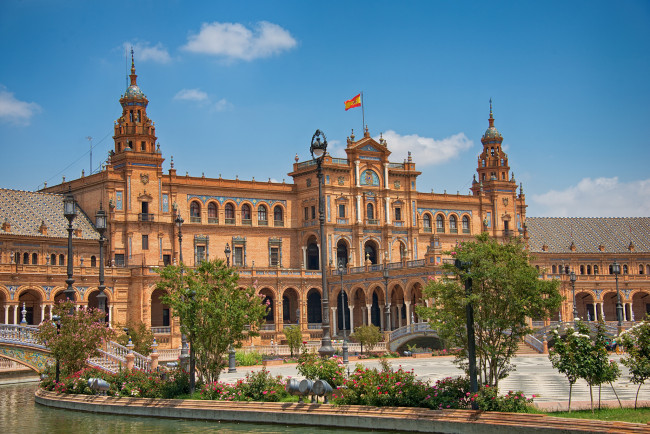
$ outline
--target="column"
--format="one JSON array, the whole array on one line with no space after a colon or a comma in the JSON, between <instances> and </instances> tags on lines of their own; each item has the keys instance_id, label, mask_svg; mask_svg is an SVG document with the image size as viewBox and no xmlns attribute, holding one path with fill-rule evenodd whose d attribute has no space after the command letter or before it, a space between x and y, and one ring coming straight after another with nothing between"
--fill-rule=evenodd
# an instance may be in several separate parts
<instances>
[{"instance_id":1,"label":"column","mask_svg":"<svg viewBox=\"0 0 650 434\"><path fill-rule=\"evenodd\" d=\"M366 308L367 317L367 321L366 325L370 325L372 323L371 320L371 309L372 305L368 305L367 303Z\"/></svg>"},{"instance_id":2,"label":"column","mask_svg":"<svg viewBox=\"0 0 650 434\"><path fill-rule=\"evenodd\" d=\"M52 320L53 314L53 306L55 305L51 304L49 306L49 319Z\"/></svg>"},{"instance_id":3,"label":"column","mask_svg":"<svg viewBox=\"0 0 650 434\"><path fill-rule=\"evenodd\" d=\"M354 319L353 315L354 309L354 305L352 305L348 304L350 319L350 332L353 332L354 330Z\"/></svg>"},{"instance_id":4,"label":"column","mask_svg":"<svg viewBox=\"0 0 650 434\"><path fill-rule=\"evenodd\" d=\"M358 194L356 198L357 200L357 222L361 224L362 220L363 211L361 207L361 196L359 195Z\"/></svg>"},{"instance_id":5,"label":"column","mask_svg":"<svg viewBox=\"0 0 650 434\"><path fill-rule=\"evenodd\" d=\"M19 324L18 317L18 312L19 308L18 305L14 305L14 325L18 325Z\"/></svg>"},{"instance_id":6,"label":"column","mask_svg":"<svg viewBox=\"0 0 650 434\"><path fill-rule=\"evenodd\" d=\"M410 301L406 301L405 299L404 303L406 308L406 324L407 326L411 324L410 317L411 319L410 308Z\"/></svg>"},{"instance_id":7,"label":"column","mask_svg":"<svg viewBox=\"0 0 650 434\"><path fill-rule=\"evenodd\" d=\"M306 246L303 246L302 249L302 254L303 252L302 259L303 267L301 268L306 269L307 267L307 261L306 250Z\"/></svg>"},{"instance_id":8,"label":"column","mask_svg":"<svg viewBox=\"0 0 650 434\"><path fill-rule=\"evenodd\" d=\"M41 322L45 321L45 304L43 303L41 303Z\"/></svg>"},{"instance_id":9,"label":"column","mask_svg":"<svg viewBox=\"0 0 650 434\"><path fill-rule=\"evenodd\" d=\"M380 330L384 331L388 331L388 326L389 325L385 324L385 305L384 307L380 307Z\"/></svg>"},{"instance_id":10,"label":"column","mask_svg":"<svg viewBox=\"0 0 650 434\"><path fill-rule=\"evenodd\" d=\"M9 324L9 305L5 304L4 309L4 314L5 324Z\"/></svg>"},{"instance_id":11,"label":"column","mask_svg":"<svg viewBox=\"0 0 650 434\"><path fill-rule=\"evenodd\" d=\"M359 166L359 162L357 159L355 162L355 181L356 187L359 187L360 185L360 181Z\"/></svg>"},{"instance_id":12,"label":"column","mask_svg":"<svg viewBox=\"0 0 650 434\"><path fill-rule=\"evenodd\" d=\"M361 319L362 317L361 325L367 325L366 322L366 308L363 306L361 306Z\"/></svg>"},{"instance_id":13,"label":"column","mask_svg":"<svg viewBox=\"0 0 650 434\"><path fill-rule=\"evenodd\" d=\"M337 307L331 307L333 318L332 323L331 321L332 326L331 333L332 336L338 335L337 320Z\"/></svg>"},{"instance_id":14,"label":"column","mask_svg":"<svg viewBox=\"0 0 650 434\"><path fill-rule=\"evenodd\" d=\"M631 317L631 321L633 321L634 323L635 319L634 314L633 305L634 304L630 303L630 309Z\"/></svg>"},{"instance_id":15,"label":"column","mask_svg":"<svg viewBox=\"0 0 650 434\"><path fill-rule=\"evenodd\" d=\"M404 307L404 305L402 304L398 304L397 307L397 327L400 328L402 327L402 310Z\"/></svg>"},{"instance_id":16,"label":"column","mask_svg":"<svg viewBox=\"0 0 650 434\"><path fill-rule=\"evenodd\" d=\"M604 303L600 302L602 303L599 303L600 313L602 321L605 321L604 309L603 307Z\"/></svg>"},{"instance_id":17,"label":"column","mask_svg":"<svg viewBox=\"0 0 650 434\"><path fill-rule=\"evenodd\" d=\"M391 224L390 205L390 199L387 195L387 197L385 197L385 202L386 218L386 222L387 224ZM386 177L386 181L387 183L387 179Z\"/></svg>"},{"instance_id":18,"label":"column","mask_svg":"<svg viewBox=\"0 0 650 434\"><path fill-rule=\"evenodd\" d=\"M110 305L108 314L109 318L108 319L109 327L112 327L112 321L113 307L114 306Z\"/></svg>"}]
</instances>

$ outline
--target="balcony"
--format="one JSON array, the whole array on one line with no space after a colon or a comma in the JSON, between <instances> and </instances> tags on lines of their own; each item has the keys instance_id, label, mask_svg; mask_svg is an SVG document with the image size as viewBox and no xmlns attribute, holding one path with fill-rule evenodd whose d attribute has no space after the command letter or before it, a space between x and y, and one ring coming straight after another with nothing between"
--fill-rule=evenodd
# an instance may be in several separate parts
<instances>
[{"instance_id":1,"label":"balcony","mask_svg":"<svg viewBox=\"0 0 650 434\"><path fill-rule=\"evenodd\" d=\"M235 218L225 218L225 224L230 225L234 225L235 223Z\"/></svg>"},{"instance_id":2,"label":"balcony","mask_svg":"<svg viewBox=\"0 0 650 434\"><path fill-rule=\"evenodd\" d=\"M191 216L190 218L190 222L193 223L201 223L201 217L199 216Z\"/></svg>"},{"instance_id":3,"label":"balcony","mask_svg":"<svg viewBox=\"0 0 650 434\"><path fill-rule=\"evenodd\" d=\"M393 222L394 226L397 227L404 227L404 221L398 220L397 220Z\"/></svg>"},{"instance_id":4,"label":"balcony","mask_svg":"<svg viewBox=\"0 0 650 434\"><path fill-rule=\"evenodd\" d=\"M349 221L347 218L337 218L337 224L342 224L347 225Z\"/></svg>"},{"instance_id":5,"label":"balcony","mask_svg":"<svg viewBox=\"0 0 650 434\"><path fill-rule=\"evenodd\" d=\"M449 232L452 233L458 233L458 229L456 228L450 228Z\"/></svg>"},{"instance_id":6,"label":"balcony","mask_svg":"<svg viewBox=\"0 0 650 434\"><path fill-rule=\"evenodd\" d=\"M366 224L369 225L377 225L379 224L379 220L377 219L366 219Z\"/></svg>"},{"instance_id":7,"label":"balcony","mask_svg":"<svg viewBox=\"0 0 650 434\"><path fill-rule=\"evenodd\" d=\"M268 220L258 220L258 226L268 226Z\"/></svg>"},{"instance_id":8,"label":"balcony","mask_svg":"<svg viewBox=\"0 0 650 434\"><path fill-rule=\"evenodd\" d=\"M169 326L164 326L160 327L151 327L151 330L153 334L170 334L171 332L171 327Z\"/></svg>"},{"instance_id":9,"label":"balcony","mask_svg":"<svg viewBox=\"0 0 650 434\"><path fill-rule=\"evenodd\" d=\"M251 226L252 226L252 219L242 219L242 225Z\"/></svg>"},{"instance_id":10,"label":"balcony","mask_svg":"<svg viewBox=\"0 0 650 434\"><path fill-rule=\"evenodd\" d=\"M138 220L142 222L153 222L154 220L154 214L148 213L139 213L138 216Z\"/></svg>"},{"instance_id":11,"label":"balcony","mask_svg":"<svg viewBox=\"0 0 650 434\"><path fill-rule=\"evenodd\" d=\"M463 228L462 233L467 234L471 233L470 232L469 228Z\"/></svg>"},{"instance_id":12,"label":"balcony","mask_svg":"<svg viewBox=\"0 0 650 434\"><path fill-rule=\"evenodd\" d=\"M432 228L430 227L426 227L426 225L423 229L424 232L427 233L432 233Z\"/></svg>"},{"instance_id":13,"label":"balcony","mask_svg":"<svg viewBox=\"0 0 650 434\"><path fill-rule=\"evenodd\" d=\"M282 220L274 220L274 227L284 227L284 221Z\"/></svg>"},{"instance_id":14,"label":"balcony","mask_svg":"<svg viewBox=\"0 0 650 434\"><path fill-rule=\"evenodd\" d=\"M219 222L219 221L218 217L209 217L208 219L208 223L211 224L218 224Z\"/></svg>"},{"instance_id":15,"label":"balcony","mask_svg":"<svg viewBox=\"0 0 650 434\"><path fill-rule=\"evenodd\" d=\"M436 233L445 233L445 228L443 227L437 227L436 229Z\"/></svg>"}]
</instances>

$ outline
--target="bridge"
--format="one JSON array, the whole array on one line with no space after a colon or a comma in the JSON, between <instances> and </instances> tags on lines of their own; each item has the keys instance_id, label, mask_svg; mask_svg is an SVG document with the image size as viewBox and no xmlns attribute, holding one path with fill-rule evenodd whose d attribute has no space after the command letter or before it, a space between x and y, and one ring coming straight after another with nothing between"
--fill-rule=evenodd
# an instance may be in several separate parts
<instances>
[{"instance_id":1,"label":"bridge","mask_svg":"<svg viewBox=\"0 0 650 434\"><path fill-rule=\"evenodd\" d=\"M44 371L47 366L53 365L55 361L49 349L37 340L37 326L0 325L0 356L26 366L38 372ZM132 353L134 357L134 368L141 370L150 370L154 364L151 356L145 356L133 351L126 347L112 341L103 344L99 351L99 356L88 359L88 364L106 371L114 373L127 366L127 354ZM180 350L163 350L153 358L162 361L177 360Z\"/></svg>"},{"instance_id":2,"label":"bridge","mask_svg":"<svg viewBox=\"0 0 650 434\"><path fill-rule=\"evenodd\" d=\"M401 347L414 339L426 337L439 339L437 331L431 328L430 324L427 322L421 322L419 323L412 323L406 326L401 327L391 332L389 336L388 349L391 351L396 351Z\"/></svg>"}]
</instances>

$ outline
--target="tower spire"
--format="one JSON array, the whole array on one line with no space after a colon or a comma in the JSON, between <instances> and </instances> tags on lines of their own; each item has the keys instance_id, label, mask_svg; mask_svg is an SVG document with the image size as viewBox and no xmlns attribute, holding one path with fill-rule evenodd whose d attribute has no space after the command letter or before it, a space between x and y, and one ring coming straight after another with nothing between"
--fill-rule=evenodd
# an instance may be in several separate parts
<instances>
[{"instance_id":1,"label":"tower spire","mask_svg":"<svg viewBox=\"0 0 650 434\"><path fill-rule=\"evenodd\" d=\"M134 51L132 47L131 49L131 53L132 61L131 68L130 81L130 85L137 85L136 78L137 80L137 76L135 72L134 59Z\"/></svg>"},{"instance_id":2,"label":"tower spire","mask_svg":"<svg viewBox=\"0 0 650 434\"><path fill-rule=\"evenodd\" d=\"M492 109L492 101L491 97L489 101L490 107L489 125L489 127L494 127L494 121Z\"/></svg>"}]
</instances>

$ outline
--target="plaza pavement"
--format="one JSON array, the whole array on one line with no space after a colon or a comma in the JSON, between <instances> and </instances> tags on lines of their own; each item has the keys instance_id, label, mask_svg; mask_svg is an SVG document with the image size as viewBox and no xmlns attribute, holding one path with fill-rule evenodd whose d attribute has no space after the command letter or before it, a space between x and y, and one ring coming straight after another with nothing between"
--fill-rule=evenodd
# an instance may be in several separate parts
<instances>
[{"instance_id":1,"label":"plaza pavement","mask_svg":"<svg viewBox=\"0 0 650 434\"><path fill-rule=\"evenodd\" d=\"M568 407L569 385L565 376L559 373L552 367L547 355L523 355L512 359L516 367L505 379L500 381L499 387L501 395L510 390L515 391L521 390L528 398L535 394L535 402L538 407L550 410L564 410ZM388 359L395 369L399 366L406 370L413 370L418 378L433 381L448 377L461 375L462 371L455 366L451 356L425 358L406 358ZM618 395L624 406L633 406L638 385L630 383L627 368L619 363L622 374L614 386ZM572 395L572 409L589 408L590 403L589 388L585 380L578 380L574 385ZM263 366L238 367L236 373L221 373L220 381L231 383L245 377L246 373L261 370ZM283 377L302 378L296 370L296 364L284 364L266 367L274 375L282 375ZM611 406L619 406L610 384L602 385L601 397L603 404ZM650 407L650 384L641 387L639 395L639 406ZM379 360L350 361L349 368L351 373L357 362L366 366L379 368ZM593 389L595 405L598 401L598 388ZM620 362L621 356L612 354L609 359Z\"/></svg>"}]
</instances>

